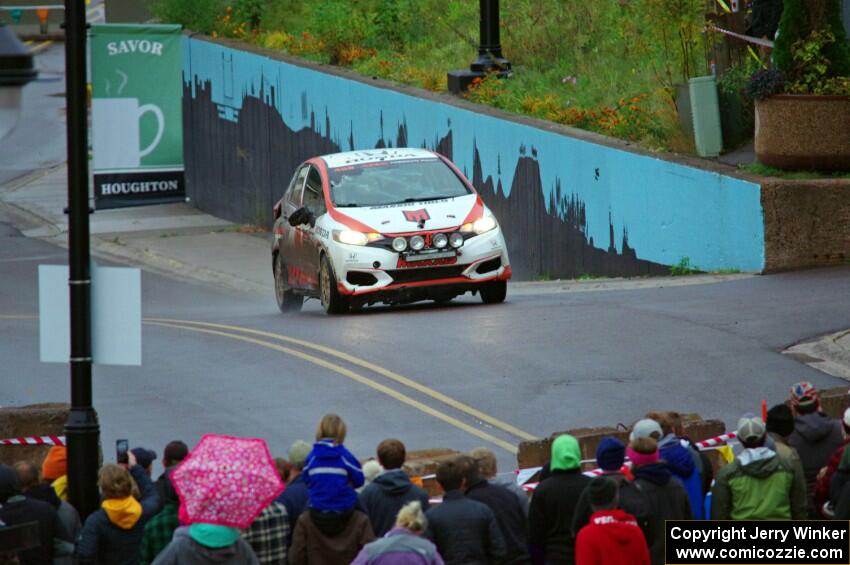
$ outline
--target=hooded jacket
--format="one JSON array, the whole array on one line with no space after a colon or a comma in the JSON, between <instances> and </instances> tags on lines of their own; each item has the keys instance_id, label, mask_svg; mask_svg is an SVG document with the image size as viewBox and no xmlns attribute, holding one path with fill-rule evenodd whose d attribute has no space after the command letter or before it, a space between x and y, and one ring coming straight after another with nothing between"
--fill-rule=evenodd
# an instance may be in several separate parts
<instances>
[{"instance_id":1,"label":"hooded jacket","mask_svg":"<svg viewBox=\"0 0 850 565\"><path fill-rule=\"evenodd\" d=\"M335 512L322 512L311 509L301 514L295 526L292 543L288 555L289 565L336 565L342 563L350 563L364 546L375 539L367 516L356 509L341 513Z\"/></svg>"},{"instance_id":2,"label":"hooded jacket","mask_svg":"<svg viewBox=\"0 0 850 565\"><path fill-rule=\"evenodd\" d=\"M665 520L687 520L692 519L692 513L689 498L681 482L672 479L672 474L665 462L660 462L647 465L639 466L632 470L635 478L634 483L647 497L650 503L651 528L653 533L653 538L649 545L651 561L653 565L662 565L665 561L664 549L665 545Z\"/></svg>"},{"instance_id":3,"label":"hooded jacket","mask_svg":"<svg viewBox=\"0 0 850 565\"><path fill-rule=\"evenodd\" d=\"M393 469L378 475L372 483L364 488L359 496L360 503L368 516L374 533L377 537L381 537L394 527L396 517L400 509L408 502L418 500L421 504L423 511L427 511L429 505L427 493L421 488L411 483L410 479L402 469Z\"/></svg>"},{"instance_id":4,"label":"hooded jacket","mask_svg":"<svg viewBox=\"0 0 850 565\"><path fill-rule=\"evenodd\" d=\"M619 508L633 517L642 531L648 545L654 538L655 533L653 529L652 508L647 494L635 483L631 481L620 471L603 473L603 476L610 478L618 484ZM580 530L589 523L593 512L591 507L589 489L585 488L578 501L572 526L573 534L577 535Z\"/></svg>"},{"instance_id":5,"label":"hooded jacket","mask_svg":"<svg viewBox=\"0 0 850 565\"><path fill-rule=\"evenodd\" d=\"M501 534L505 542L506 552L505 564L527 564L531 562L527 546L527 530L526 517L518 498L510 491L504 487L480 478L466 489L466 497L484 504L490 508L494 515Z\"/></svg>"},{"instance_id":6,"label":"hooded jacket","mask_svg":"<svg viewBox=\"0 0 850 565\"><path fill-rule=\"evenodd\" d=\"M343 445L339 445L330 440L324 439L315 443L305 462L302 472L309 491L309 507L316 510L342 512L354 508L358 500L355 490L364 484L364 477L360 463Z\"/></svg>"},{"instance_id":7,"label":"hooded jacket","mask_svg":"<svg viewBox=\"0 0 850 565\"><path fill-rule=\"evenodd\" d=\"M66 539L74 545L80 534L82 527L79 514L76 509L67 502L60 499L50 484L46 483L42 483L29 489L24 493L26 497L31 499L40 500L49 504L56 510L60 521L64 527L65 533L69 537ZM54 557L54 565L62 565L71 564L73 561L72 555L67 557Z\"/></svg>"},{"instance_id":8,"label":"hooded jacket","mask_svg":"<svg viewBox=\"0 0 850 565\"><path fill-rule=\"evenodd\" d=\"M580 531L576 539L576 565L650 565L650 559L648 546L640 529L633 516L619 509L598 511L591 515L589 524Z\"/></svg>"},{"instance_id":9,"label":"hooded jacket","mask_svg":"<svg viewBox=\"0 0 850 565\"><path fill-rule=\"evenodd\" d=\"M844 440L842 445L833 452L828 461L826 467L826 471L823 476L816 478L815 486L813 495L815 508L820 510L824 504L830 500L830 489L832 478L835 474L843 457L846 447L850 441L850 436Z\"/></svg>"},{"instance_id":10,"label":"hooded jacket","mask_svg":"<svg viewBox=\"0 0 850 565\"><path fill-rule=\"evenodd\" d=\"M659 450L660 458L666 462L674 477L682 483L688 495L694 519L699 520L703 518L703 505L702 482L700 474L695 461L699 456L689 448L682 445L679 439L673 435L669 435L659 443Z\"/></svg>"},{"instance_id":11,"label":"hooded jacket","mask_svg":"<svg viewBox=\"0 0 850 565\"><path fill-rule=\"evenodd\" d=\"M78 559L80 564L115 565L135 565L139 563L140 549L146 523L155 515L160 506L159 498L150 478L141 466L135 464L130 471L139 488L141 496L140 509L130 501L126 499L104 501L104 507L93 513L86 519L78 546Z\"/></svg>"},{"instance_id":12,"label":"hooded jacket","mask_svg":"<svg viewBox=\"0 0 850 565\"><path fill-rule=\"evenodd\" d=\"M746 449L730 464L723 468L718 474L712 493L712 518L718 520L772 520L805 519L807 515L805 481L799 470L792 462L766 447Z\"/></svg>"},{"instance_id":13,"label":"hooded jacket","mask_svg":"<svg viewBox=\"0 0 850 565\"><path fill-rule=\"evenodd\" d=\"M494 563L503 564L505 557L505 548L504 541L493 513L485 504L466 498L461 490L452 490L445 493L442 504L430 509L426 514L428 521L426 537L433 542L447 565L482 565Z\"/></svg>"},{"instance_id":14,"label":"hooded jacket","mask_svg":"<svg viewBox=\"0 0 850 565\"><path fill-rule=\"evenodd\" d=\"M391 530L382 538L368 544L362 549L351 565L445 565L442 559L433 543L403 528L397 528Z\"/></svg>"},{"instance_id":15,"label":"hooded jacket","mask_svg":"<svg viewBox=\"0 0 850 565\"><path fill-rule=\"evenodd\" d=\"M174 537L165 549L161 552L153 563L157 565L207 565L211 564L232 565L259 565L259 561L248 543L239 537L232 545L218 548L207 547L192 539L189 533L189 527L181 527L174 531Z\"/></svg>"},{"instance_id":16,"label":"hooded jacket","mask_svg":"<svg viewBox=\"0 0 850 565\"><path fill-rule=\"evenodd\" d=\"M808 493L813 497L815 483L818 473L822 467L826 466L832 453L843 444L843 439L840 422L820 412L813 413L796 416L794 420L794 429L787 443L796 450L799 456L804 470Z\"/></svg>"},{"instance_id":17,"label":"hooded jacket","mask_svg":"<svg viewBox=\"0 0 850 565\"><path fill-rule=\"evenodd\" d=\"M573 564L575 540L572 531L572 524L576 507L582 492L591 480L580 472L580 448L576 439L568 435L561 435L554 439L552 446L549 476L538 485L531 500L529 512L529 542L535 552L542 550L546 563L557 564Z\"/></svg>"}]
</instances>

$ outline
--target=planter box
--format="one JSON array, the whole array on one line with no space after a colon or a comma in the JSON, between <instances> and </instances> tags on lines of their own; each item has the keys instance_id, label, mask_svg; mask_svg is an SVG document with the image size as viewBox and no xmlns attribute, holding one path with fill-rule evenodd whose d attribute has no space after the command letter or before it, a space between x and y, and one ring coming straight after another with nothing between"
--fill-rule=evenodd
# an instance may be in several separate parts
<instances>
[{"instance_id":1,"label":"planter box","mask_svg":"<svg viewBox=\"0 0 850 565\"><path fill-rule=\"evenodd\" d=\"M763 164L782 169L804 169L830 171L850 170L850 96L782 95L775 95L755 103L755 151L759 161Z\"/></svg>"}]
</instances>

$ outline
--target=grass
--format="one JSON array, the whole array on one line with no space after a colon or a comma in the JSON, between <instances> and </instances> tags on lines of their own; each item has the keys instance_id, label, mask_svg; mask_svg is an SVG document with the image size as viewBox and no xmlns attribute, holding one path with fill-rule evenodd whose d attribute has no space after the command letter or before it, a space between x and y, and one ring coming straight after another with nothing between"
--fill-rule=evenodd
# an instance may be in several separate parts
<instances>
[{"instance_id":1,"label":"grass","mask_svg":"<svg viewBox=\"0 0 850 565\"><path fill-rule=\"evenodd\" d=\"M683 256L678 263L671 265L670 270L671 276L683 276L699 274L701 272L697 266L691 264L691 259L687 256Z\"/></svg>"},{"instance_id":2,"label":"grass","mask_svg":"<svg viewBox=\"0 0 850 565\"><path fill-rule=\"evenodd\" d=\"M759 163L743 164L738 166L739 170L748 173L763 176L768 176L794 180L805 180L829 178L850 179L850 171L829 172L809 171L788 171L772 167Z\"/></svg>"}]
</instances>

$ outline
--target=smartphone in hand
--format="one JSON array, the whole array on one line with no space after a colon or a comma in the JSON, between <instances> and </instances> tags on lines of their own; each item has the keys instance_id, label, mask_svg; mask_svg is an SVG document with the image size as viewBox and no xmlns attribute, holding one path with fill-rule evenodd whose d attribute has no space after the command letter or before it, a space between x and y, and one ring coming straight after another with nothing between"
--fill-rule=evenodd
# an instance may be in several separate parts
<instances>
[{"instance_id":1,"label":"smartphone in hand","mask_svg":"<svg viewBox=\"0 0 850 565\"><path fill-rule=\"evenodd\" d=\"M116 459L117 463L122 464L127 464L129 461L128 455L129 447L129 443L127 439L117 439L116 442Z\"/></svg>"}]
</instances>

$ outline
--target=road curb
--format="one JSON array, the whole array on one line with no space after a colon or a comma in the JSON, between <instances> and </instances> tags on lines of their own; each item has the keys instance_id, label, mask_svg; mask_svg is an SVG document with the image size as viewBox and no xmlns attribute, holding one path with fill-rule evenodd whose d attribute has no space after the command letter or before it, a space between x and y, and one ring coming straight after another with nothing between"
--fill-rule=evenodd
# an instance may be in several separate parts
<instances>
[{"instance_id":1,"label":"road curb","mask_svg":"<svg viewBox=\"0 0 850 565\"><path fill-rule=\"evenodd\" d=\"M848 329L795 344L786 349L782 353L826 374L850 381L850 329Z\"/></svg>"}]
</instances>

